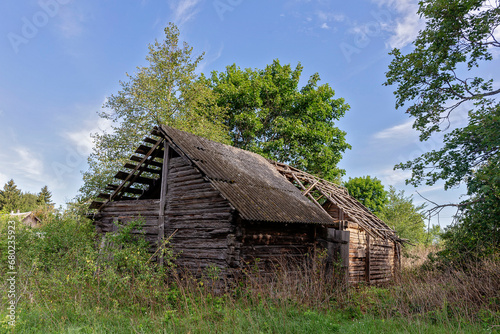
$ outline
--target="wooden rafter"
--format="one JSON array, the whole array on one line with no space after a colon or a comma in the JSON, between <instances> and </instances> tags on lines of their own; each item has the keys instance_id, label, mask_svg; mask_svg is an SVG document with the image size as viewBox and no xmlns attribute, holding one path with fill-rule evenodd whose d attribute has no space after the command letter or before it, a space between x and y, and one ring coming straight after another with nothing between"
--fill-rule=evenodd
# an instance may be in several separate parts
<instances>
[{"instance_id":1,"label":"wooden rafter","mask_svg":"<svg viewBox=\"0 0 500 334\"><path fill-rule=\"evenodd\" d=\"M148 164L144 164L151 156L155 152L159 146L164 140L164 138L159 138L153 146L149 148L149 149L144 155L144 156L138 163L135 167L128 175L123 178L123 182L116 188L106 201L101 204L98 208L99 211L106 203L112 201L116 197L125 192L127 188L128 188L138 179L143 180L140 182L147 182L139 176L148 168ZM120 174L120 172L116 175Z\"/></svg>"},{"instance_id":2,"label":"wooden rafter","mask_svg":"<svg viewBox=\"0 0 500 334\"><path fill-rule=\"evenodd\" d=\"M349 195L347 189L287 165L274 162L273 163L277 170L290 181L294 181L302 191L303 195L309 197L316 205L322 207L317 201L323 197L340 208L347 219L357 224L372 237L378 237L384 239L391 239L399 242L403 241L396 236L395 231L391 229L381 220L360 203ZM317 199L311 196L311 191L317 191L320 195ZM306 189L305 185L309 185Z\"/></svg>"}]
</instances>

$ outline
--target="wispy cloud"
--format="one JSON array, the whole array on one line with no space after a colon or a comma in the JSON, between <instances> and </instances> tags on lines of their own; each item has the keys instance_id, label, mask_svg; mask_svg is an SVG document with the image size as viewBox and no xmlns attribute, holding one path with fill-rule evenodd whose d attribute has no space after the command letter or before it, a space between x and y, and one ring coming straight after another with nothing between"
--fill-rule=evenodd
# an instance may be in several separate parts
<instances>
[{"instance_id":1,"label":"wispy cloud","mask_svg":"<svg viewBox=\"0 0 500 334\"><path fill-rule=\"evenodd\" d=\"M405 142L412 141L410 142L418 141L418 134L412 127L413 121L411 120L385 129L374 134L373 137L374 139L383 140L404 140Z\"/></svg>"},{"instance_id":2,"label":"wispy cloud","mask_svg":"<svg viewBox=\"0 0 500 334\"><path fill-rule=\"evenodd\" d=\"M16 169L22 171L25 177L32 179L39 180L43 172L44 167L42 159L34 152L28 148L23 146L19 146L13 149L16 154L17 158Z\"/></svg>"},{"instance_id":3,"label":"wispy cloud","mask_svg":"<svg viewBox=\"0 0 500 334\"><path fill-rule=\"evenodd\" d=\"M206 47L205 50L207 50L205 56L203 60L199 65L196 70L197 73L203 73L207 67L221 57L223 53L224 48L224 44L221 44L221 45L218 50L214 53L210 51L210 46Z\"/></svg>"},{"instance_id":4,"label":"wispy cloud","mask_svg":"<svg viewBox=\"0 0 500 334\"><path fill-rule=\"evenodd\" d=\"M199 10L197 6L202 0L182 0L180 1L170 1L170 6L173 11L173 20L178 26L182 26L182 25L190 20L197 14Z\"/></svg>"},{"instance_id":5,"label":"wispy cloud","mask_svg":"<svg viewBox=\"0 0 500 334\"><path fill-rule=\"evenodd\" d=\"M405 184L405 180L410 178L411 176L411 171L395 170L391 168L386 168L384 169L379 171L374 174L381 180L382 184L387 185L397 186L401 186Z\"/></svg>"},{"instance_id":6,"label":"wispy cloud","mask_svg":"<svg viewBox=\"0 0 500 334\"><path fill-rule=\"evenodd\" d=\"M316 11L316 16L317 16L319 20L324 21L331 22L329 21L341 22L345 20L345 15L341 13L329 11L324 11L318 10L320 11Z\"/></svg>"},{"instance_id":7,"label":"wispy cloud","mask_svg":"<svg viewBox=\"0 0 500 334\"><path fill-rule=\"evenodd\" d=\"M8 182L8 178L7 175L6 175L2 173L0 173L0 187L1 187L6 183Z\"/></svg>"},{"instance_id":8,"label":"wispy cloud","mask_svg":"<svg viewBox=\"0 0 500 334\"><path fill-rule=\"evenodd\" d=\"M92 151L94 144L91 134L105 132L110 133L111 127L111 121L104 119L100 118L96 120L94 114L92 119L85 121L83 126L81 126L76 130L65 131L63 134L63 137L67 138L71 143L77 150L77 152L83 156L89 155Z\"/></svg>"},{"instance_id":9,"label":"wispy cloud","mask_svg":"<svg viewBox=\"0 0 500 334\"><path fill-rule=\"evenodd\" d=\"M319 10L315 12L315 15L318 23L322 29L326 29L327 30L332 29L332 27L335 23L342 22L345 20L345 15L341 13L330 11ZM314 19L310 18L310 22Z\"/></svg>"},{"instance_id":10,"label":"wispy cloud","mask_svg":"<svg viewBox=\"0 0 500 334\"><path fill-rule=\"evenodd\" d=\"M60 12L58 14L59 22L57 26L60 34L65 38L68 39L74 38L81 35L84 31L84 25L88 18L84 13L83 10L75 5L71 6L61 7Z\"/></svg>"},{"instance_id":11,"label":"wispy cloud","mask_svg":"<svg viewBox=\"0 0 500 334\"><path fill-rule=\"evenodd\" d=\"M418 9L418 0L374 0L372 1L380 6L388 7L393 12L395 12L399 15L392 24L383 27L384 29L390 31L392 34L387 42L388 46L392 48L401 48L409 44L417 37L419 30L423 29L425 22L417 13Z\"/></svg>"}]
</instances>

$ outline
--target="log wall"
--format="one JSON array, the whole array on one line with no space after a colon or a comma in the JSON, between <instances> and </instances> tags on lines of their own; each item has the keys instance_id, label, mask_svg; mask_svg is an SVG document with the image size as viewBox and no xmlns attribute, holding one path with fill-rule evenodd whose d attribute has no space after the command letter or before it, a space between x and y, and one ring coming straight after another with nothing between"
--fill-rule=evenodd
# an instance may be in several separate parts
<instances>
[{"instance_id":1,"label":"log wall","mask_svg":"<svg viewBox=\"0 0 500 334\"><path fill-rule=\"evenodd\" d=\"M149 199L147 200L125 200L107 203L95 217L95 224L97 232L104 233L116 231L118 227L112 222L116 222L120 224L125 224L131 221L139 219L144 222L142 232L145 233L146 240L150 242L152 249L156 246L158 230L157 224L158 224L159 205L160 201L155 199ZM139 231L133 231L133 233L142 233Z\"/></svg>"},{"instance_id":2,"label":"log wall","mask_svg":"<svg viewBox=\"0 0 500 334\"><path fill-rule=\"evenodd\" d=\"M168 186L166 205L165 234L166 238L176 231L172 238L170 243L178 257L177 264L195 274L200 274L209 266L215 265L224 271L228 266L228 249L234 241L233 210L228 201L221 197L218 191L194 168L182 157L169 158Z\"/></svg>"},{"instance_id":3,"label":"log wall","mask_svg":"<svg viewBox=\"0 0 500 334\"><path fill-rule=\"evenodd\" d=\"M359 228L356 224L349 223L346 230L350 232L349 247L349 282L353 283L368 282L366 283L377 284L387 282L394 279L397 268L396 244L392 241L371 237L363 230Z\"/></svg>"},{"instance_id":4,"label":"log wall","mask_svg":"<svg viewBox=\"0 0 500 334\"><path fill-rule=\"evenodd\" d=\"M286 260L294 260L303 261L305 254L313 254L315 247L319 247L317 240L318 233L321 233L322 227L311 224L306 224L259 222L254 222L242 221L237 224L236 239L236 249L239 249L239 254L236 255L237 265L246 266L258 267L260 272L264 274L270 272L277 261Z\"/></svg>"},{"instance_id":5,"label":"log wall","mask_svg":"<svg viewBox=\"0 0 500 334\"><path fill-rule=\"evenodd\" d=\"M380 238L371 237L357 224L347 220L342 210L332 203L326 202L323 207L338 223L338 228L349 232L348 278L349 282L354 283L366 282L375 284L387 282L395 278L399 269L399 246L394 242Z\"/></svg>"}]
</instances>

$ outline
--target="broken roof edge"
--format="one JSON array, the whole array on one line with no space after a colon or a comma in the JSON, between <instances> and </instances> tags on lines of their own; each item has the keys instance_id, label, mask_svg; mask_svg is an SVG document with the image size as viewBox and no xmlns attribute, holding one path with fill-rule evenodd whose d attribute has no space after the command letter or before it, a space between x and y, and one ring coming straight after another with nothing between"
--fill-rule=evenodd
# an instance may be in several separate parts
<instances>
[{"instance_id":1,"label":"broken roof edge","mask_svg":"<svg viewBox=\"0 0 500 334\"><path fill-rule=\"evenodd\" d=\"M358 212L367 218L378 226L373 226L357 219L357 215L353 214L349 209L345 210L349 219L368 233L374 230L382 233L377 233L379 237L386 239L388 238L402 244L409 243L409 240L398 238L396 231L392 229L382 220L349 193L347 188L316 176L294 167L287 164L274 161L275 160L268 159L269 162L274 165L283 176L286 177L283 173L301 174L311 179L318 181L314 185L321 183L333 188L342 192L346 199L356 206L357 208L362 210L362 212ZM326 199L331 203L344 211L344 206L338 201L332 200L333 196Z\"/></svg>"}]
</instances>

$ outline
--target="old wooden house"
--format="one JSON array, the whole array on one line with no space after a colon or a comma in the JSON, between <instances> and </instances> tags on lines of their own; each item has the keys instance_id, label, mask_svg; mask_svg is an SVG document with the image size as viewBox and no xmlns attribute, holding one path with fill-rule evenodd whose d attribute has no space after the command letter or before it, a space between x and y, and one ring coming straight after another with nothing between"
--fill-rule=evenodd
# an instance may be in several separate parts
<instances>
[{"instance_id":1,"label":"old wooden house","mask_svg":"<svg viewBox=\"0 0 500 334\"><path fill-rule=\"evenodd\" d=\"M39 227L41 223L41 220L32 212L23 212L21 213L18 209L17 212L12 211L9 215L11 218L15 218L17 219L27 226L32 227Z\"/></svg>"},{"instance_id":2,"label":"old wooden house","mask_svg":"<svg viewBox=\"0 0 500 334\"><path fill-rule=\"evenodd\" d=\"M266 265L280 257L301 258L319 248L327 249L328 259L341 261L347 271L350 282L380 283L392 280L399 270L401 241L394 231L351 196L344 188L284 164L270 161L257 154L211 141L167 126L162 126L154 130L136 150L134 154L100 196L104 200L92 202L91 208L96 210L94 219L97 230L102 233L113 232L117 227L113 222L125 223L140 217L145 222L143 230L154 248L173 233L170 244L178 255L177 264L197 274L209 266L217 266L229 277L257 259L261 269L266 270Z\"/></svg>"}]
</instances>

